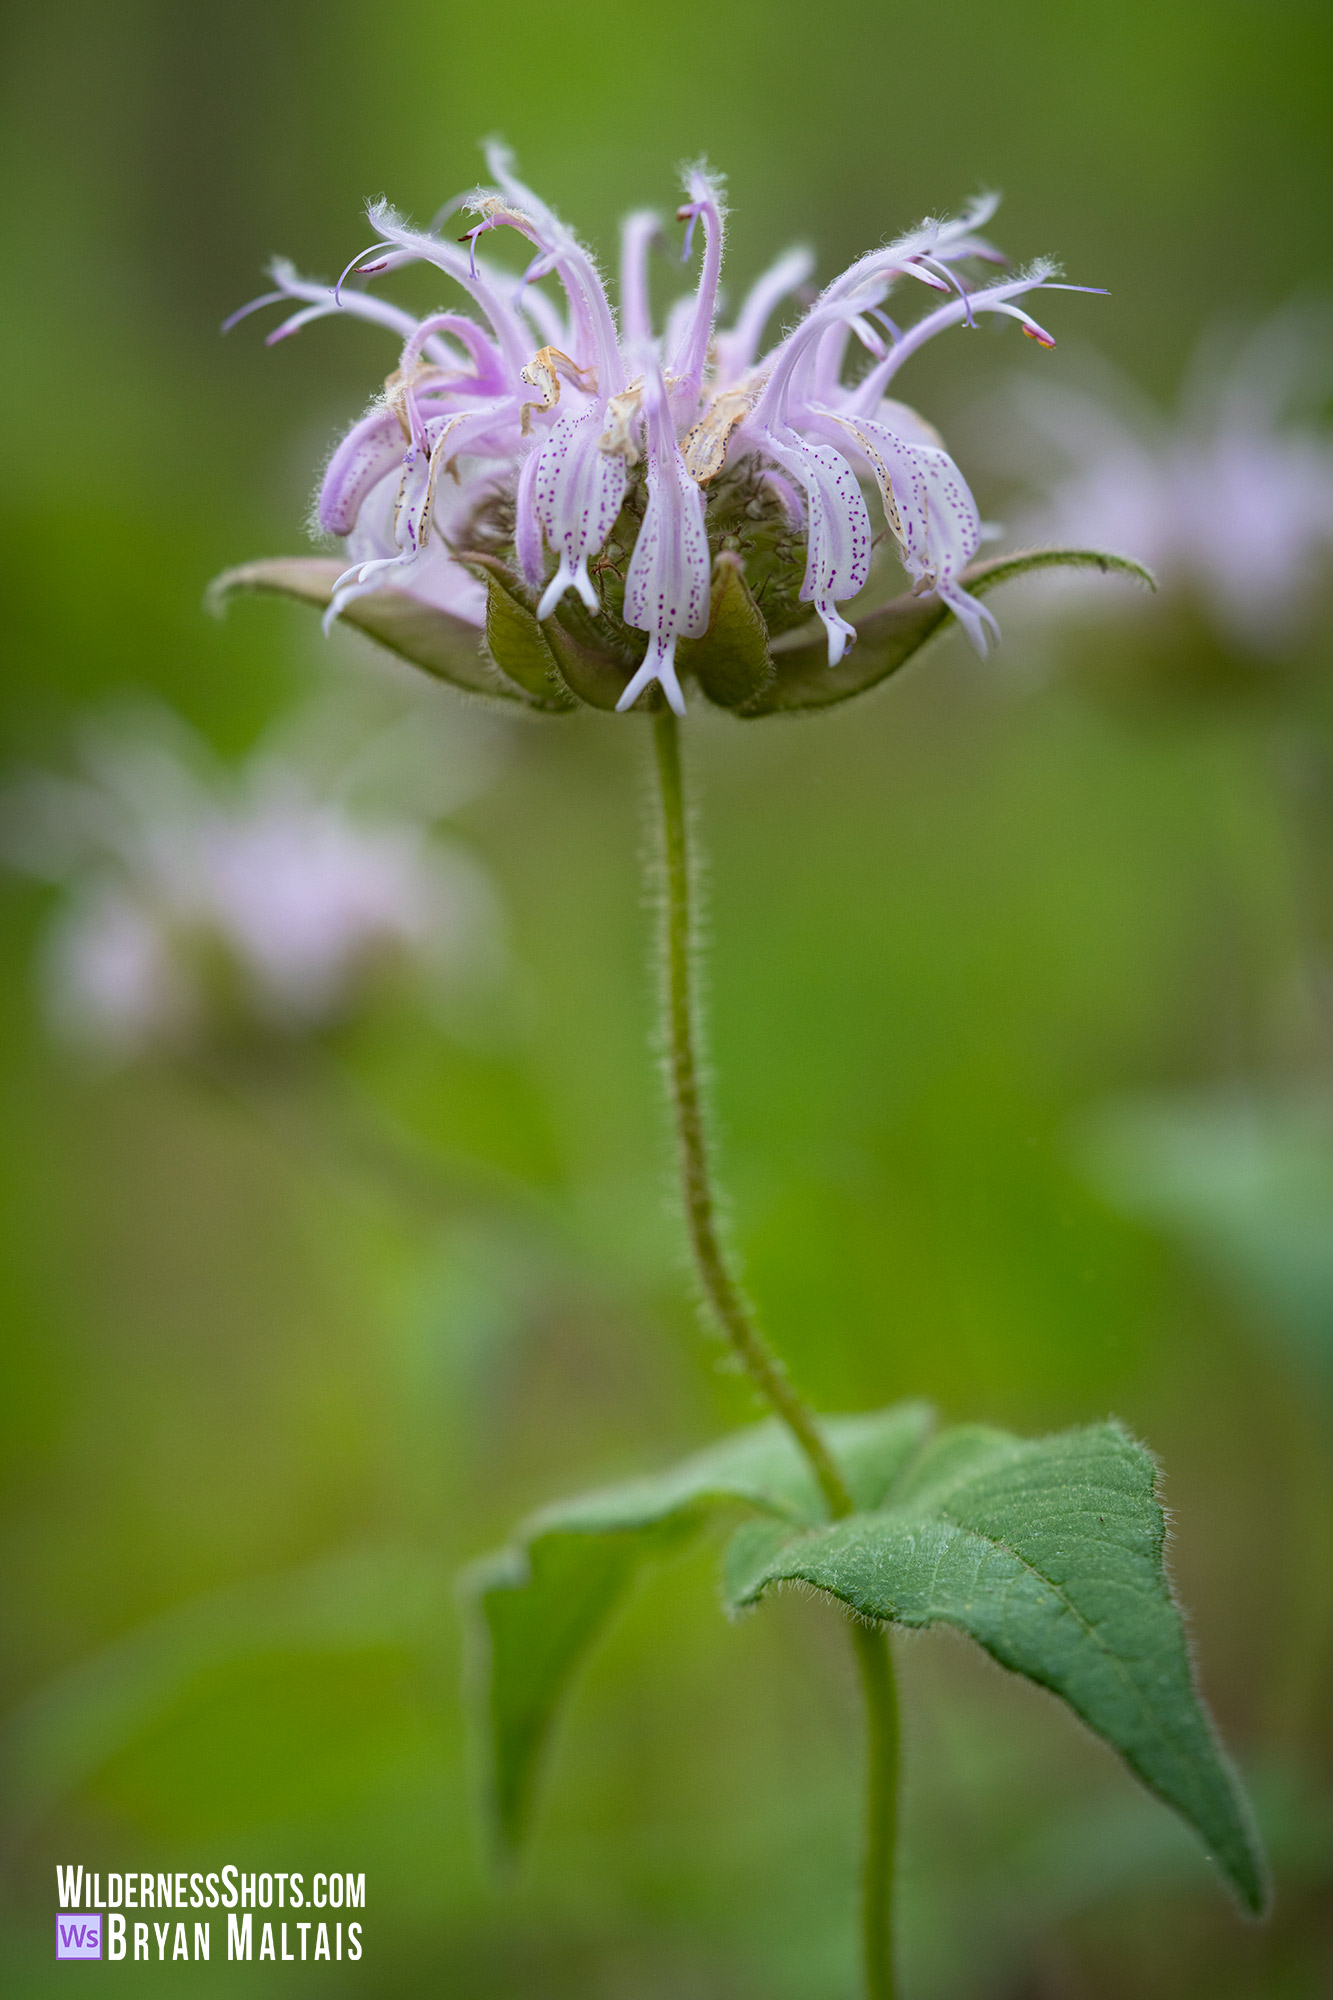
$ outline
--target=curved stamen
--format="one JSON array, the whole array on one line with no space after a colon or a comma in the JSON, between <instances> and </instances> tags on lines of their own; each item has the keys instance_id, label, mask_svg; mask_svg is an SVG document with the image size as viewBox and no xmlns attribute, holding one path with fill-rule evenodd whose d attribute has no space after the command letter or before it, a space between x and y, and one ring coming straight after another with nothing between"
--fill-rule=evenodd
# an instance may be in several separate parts
<instances>
[{"instance_id":1,"label":"curved stamen","mask_svg":"<svg viewBox=\"0 0 1333 2000\"><path fill-rule=\"evenodd\" d=\"M1045 348L1052 349L1057 345L1055 338L1031 316L1018 307L1008 304L997 304L990 310L1014 318L1020 325L1024 334Z\"/></svg>"},{"instance_id":2,"label":"curved stamen","mask_svg":"<svg viewBox=\"0 0 1333 2000\"><path fill-rule=\"evenodd\" d=\"M941 260L946 253L971 254L961 248L994 213L999 203L998 195L989 194L976 198L960 216L947 222L928 221L881 249L866 254L830 283L816 304L823 305L848 296L863 284L878 278L889 278L905 271L908 265L925 253Z\"/></svg>"},{"instance_id":3,"label":"curved stamen","mask_svg":"<svg viewBox=\"0 0 1333 2000\"><path fill-rule=\"evenodd\" d=\"M973 294L965 301L956 299L942 306L907 330L885 359L870 371L854 393L852 408L858 414L872 414L890 381L906 360L939 332L961 321L969 313L992 311L1012 298L1033 290L1046 288L1054 268L1050 263L1038 263L1023 277Z\"/></svg>"},{"instance_id":4,"label":"curved stamen","mask_svg":"<svg viewBox=\"0 0 1333 2000\"><path fill-rule=\"evenodd\" d=\"M276 338L318 318L346 314L386 328L402 339L409 337L417 324L416 318L401 308L368 293L353 291L335 300L333 288L323 283L302 279L286 259L275 259L271 268L280 288L248 303L224 323L224 330L256 310L285 299L305 300L313 309L307 313L295 315L278 328ZM441 343L431 357L445 366L450 357Z\"/></svg>"},{"instance_id":5,"label":"curved stamen","mask_svg":"<svg viewBox=\"0 0 1333 2000\"><path fill-rule=\"evenodd\" d=\"M624 372L609 302L593 259L552 210L516 177L509 149L493 141L484 149L488 165L506 198L522 208L531 238L550 254L578 319L584 324L591 351L583 360L596 368L600 393L606 397L624 388Z\"/></svg>"},{"instance_id":6,"label":"curved stamen","mask_svg":"<svg viewBox=\"0 0 1333 2000\"><path fill-rule=\"evenodd\" d=\"M458 240L469 245L469 274L475 282L478 276L476 257L476 240L482 234L509 224L514 219L505 214L493 214L486 217L472 228L464 233Z\"/></svg>"},{"instance_id":7,"label":"curved stamen","mask_svg":"<svg viewBox=\"0 0 1333 2000\"><path fill-rule=\"evenodd\" d=\"M348 277L364 259L380 251L391 249L394 245L385 241L379 241L365 248L352 259L340 275L333 288L333 296L336 303L341 304L341 289Z\"/></svg>"},{"instance_id":8,"label":"curved stamen","mask_svg":"<svg viewBox=\"0 0 1333 2000\"><path fill-rule=\"evenodd\" d=\"M516 378L527 356L529 345L522 323L512 305L501 295L490 273L482 265L473 273L471 259L437 237L426 236L402 223L386 205L378 205L370 212L404 260L427 261L442 270L469 292L489 320L511 375Z\"/></svg>"},{"instance_id":9,"label":"curved stamen","mask_svg":"<svg viewBox=\"0 0 1333 2000\"><path fill-rule=\"evenodd\" d=\"M953 290L968 309L965 315L965 323L970 327L975 327L976 322L968 305L969 294L956 274L947 263L932 257L924 256L918 260L920 264L929 270L937 271L948 283L949 289Z\"/></svg>"}]
</instances>

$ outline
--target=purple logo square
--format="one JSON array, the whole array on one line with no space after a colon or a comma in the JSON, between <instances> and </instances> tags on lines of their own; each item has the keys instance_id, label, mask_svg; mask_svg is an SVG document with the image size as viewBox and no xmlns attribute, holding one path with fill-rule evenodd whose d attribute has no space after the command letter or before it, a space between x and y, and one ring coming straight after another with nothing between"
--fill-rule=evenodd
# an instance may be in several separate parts
<instances>
[{"instance_id":1,"label":"purple logo square","mask_svg":"<svg viewBox=\"0 0 1333 2000\"><path fill-rule=\"evenodd\" d=\"M100 1914L58 1915L57 1956L58 1960L100 1960L102 1956L102 1919Z\"/></svg>"}]
</instances>

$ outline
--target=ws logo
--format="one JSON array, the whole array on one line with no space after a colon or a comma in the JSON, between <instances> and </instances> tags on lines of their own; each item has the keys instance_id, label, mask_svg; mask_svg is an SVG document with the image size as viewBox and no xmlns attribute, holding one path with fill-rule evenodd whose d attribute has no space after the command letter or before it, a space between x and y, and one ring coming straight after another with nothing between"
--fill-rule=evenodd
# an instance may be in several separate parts
<instances>
[{"instance_id":1,"label":"ws logo","mask_svg":"<svg viewBox=\"0 0 1333 2000\"><path fill-rule=\"evenodd\" d=\"M58 1916L57 1958L61 1960L100 1960L102 1956L102 1920L100 1914Z\"/></svg>"}]
</instances>

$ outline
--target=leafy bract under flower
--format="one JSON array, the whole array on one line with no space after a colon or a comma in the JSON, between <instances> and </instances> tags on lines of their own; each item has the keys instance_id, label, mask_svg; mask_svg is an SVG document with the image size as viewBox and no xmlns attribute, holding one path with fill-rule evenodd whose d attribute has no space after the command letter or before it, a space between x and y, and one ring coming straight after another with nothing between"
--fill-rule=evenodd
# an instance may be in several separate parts
<instances>
[{"instance_id":1,"label":"leafy bract under flower","mask_svg":"<svg viewBox=\"0 0 1333 2000\"><path fill-rule=\"evenodd\" d=\"M464 686L518 694L550 709L580 699L619 709L663 699L683 715L682 673L694 672L710 698L752 713L762 686L783 681L783 658L818 646L843 695L883 675L837 672L864 628L842 610L867 587L878 541L895 547L921 608L921 637L952 613L982 654L996 623L971 586L983 528L963 475L928 424L889 394L901 365L933 334L991 313L1013 318L1042 345L1053 340L1015 301L1054 282L1050 263L987 282L977 269L1004 262L980 233L996 204L984 197L951 221L930 221L857 260L765 348L773 317L809 274L808 254L789 251L749 292L729 329L716 325L726 216L720 181L700 165L685 174L685 257L702 237L699 281L653 332L647 257L662 233L656 216L636 212L624 225L619 326L593 258L515 173L508 152L493 144L486 153L493 184L460 204L474 220L459 240L408 225L383 203L369 210L377 240L333 287L305 281L283 262L259 305L297 301L270 341L334 312L368 318L398 336L402 350L382 394L332 453L318 500L319 526L345 542L348 564L295 592L360 625ZM415 318L368 292L365 281L409 263L432 264L466 295L471 307ZM762 657L757 672L730 671L716 624L721 597L735 628L737 592L747 598ZM883 310L891 292L909 278L937 296L933 310L904 329ZM501 229L525 238L531 258L517 277L491 264L478 247ZM293 565L252 565L227 581L251 587L290 589ZM448 624L417 652L401 636L434 614ZM522 669L504 650L521 635Z\"/></svg>"}]
</instances>

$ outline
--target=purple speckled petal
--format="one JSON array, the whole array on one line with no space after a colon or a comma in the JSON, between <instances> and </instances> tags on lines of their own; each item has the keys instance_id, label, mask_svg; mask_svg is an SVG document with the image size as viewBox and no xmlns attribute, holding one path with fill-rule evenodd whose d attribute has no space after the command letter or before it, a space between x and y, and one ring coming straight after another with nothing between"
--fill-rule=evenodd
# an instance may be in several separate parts
<instances>
[{"instance_id":1,"label":"purple speckled petal","mask_svg":"<svg viewBox=\"0 0 1333 2000\"><path fill-rule=\"evenodd\" d=\"M836 603L855 596L868 580L872 540L871 522L855 473L847 458L829 446L812 443L788 429L769 434L763 449L805 489L808 513L807 567L799 596L812 604L828 631L830 664L836 664L856 632L836 611Z\"/></svg>"},{"instance_id":2,"label":"purple speckled petal","mask_svg":"<svg viewBox=\"0 0 1333 2000\"><path fill-rule=\"evenodd\" d=\"M523 461L517 488L515 510L515 547L521 573L531 588L539 588L542 584L544 569L542 527L534 503L535 482L541 450L535 446Z\"/></svg>"},{"instance_id":3,"label":"purple speckled petal","mask_svg":"<svg viewBox=\"0 0 1333 2000\"><path fill-rule=\"evenodd\" d=\"M560 564L538 607L538 617L548 617L567 588L574 587L591 610L599 607L587 573L588 558L601 550L620 510L627 482L624 456L599 449L605 421L602 404L596 403L561 417L540 449L533 475L531 503Z\"/></svg>"},{"instance_id":4,"label":"purple speckled petal","mask_svg":"<svg viewBox=\"0 0 1333 2000\"><path fill-rule=\"evenodd\" d=\"M676 439L664 382L655 361L645 370L644 407L647 423L647 507L626 576L625 621L650 635L649 651L617 706L627 708L651 681L660 681L672 709L683 715L684 703L673 666L677 636L700 637L708 630L710 559L701 492L688 471Z\"/></svg>"},{"instance_id":5,"label":"purple speckled petal","mask_svg":"<svg viewBox=\"0 0 1333 2000\"><path fill-rule=\"evenodd\" d=\"M976 504L958 468L947 452L935 445L905 440L883 421L861 418L837 418L838 427L856 444L878 483L887 521L897 541L904 565L920 589L936 589L958 616L975 648L985 656L988 631L999 636L992 613L961 589L956 580L981 545L981 524Z\"/></svg>"},{"instance_id":6,"label":"purple speckled petal","mask_svg":"<svg viewBox=\"0 0 1333 2000\"><path fill-rule=\"evenodd\" d=\"M1000 640L1000 629L998 623L990 609L956 583L942 583L938 587L938 595L950 608L962 626L975 651L983 658L987 656L990 642Z\"/></svg>"},{"instance_id":7,"label":"purple speckled petal","mask_svg":"<svg viewBox=\"0 0 1333 2000\"><path fill-rule=\"evenodd\" d=\"M376 410L361 420L336 449L322 484L318 506L319 525L327 532L344 537L353 531L361 506L372 489L404 457L405 441L398 421L391 411Z\"/></svg>"}]
</instances>

